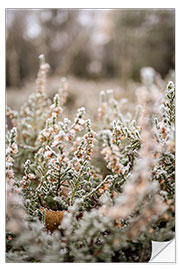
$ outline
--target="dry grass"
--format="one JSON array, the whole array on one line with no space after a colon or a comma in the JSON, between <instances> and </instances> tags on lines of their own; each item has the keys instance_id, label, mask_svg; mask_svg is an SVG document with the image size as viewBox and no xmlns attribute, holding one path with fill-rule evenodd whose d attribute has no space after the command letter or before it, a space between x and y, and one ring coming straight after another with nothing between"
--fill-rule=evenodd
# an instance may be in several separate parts
<instances>
[{"instance_id":1,"label":"dry grass","mask_svg":"<svg viewBox=\"0 0 180 270\"><path fill-rule=\"evenodd\" d=\"M135 95L135 91L137 84L130 82L123 88L118 80L101 80L97 81L78 79L74 77L68 77L68 97L67 101L65 114L70 118L74 115L79 107L85 107L88 115L92 119L96 120L97 116L97 110L99 103L99 94L101 90L113 89L115 98L119 101L123 98L127 98L128 102L134 104L136 99ZM35 83L30 81L24 84L21 88L7 88L6 92L7 96L6 102L8 106L9 106L13 109L19 110L20 106L26 101L28 96L34 91L35 87ZM47 92L50 98L52 99L58 89L60 85L60 78L56 77L52 77L47 79Z\"/></svg>"}]
</instances>

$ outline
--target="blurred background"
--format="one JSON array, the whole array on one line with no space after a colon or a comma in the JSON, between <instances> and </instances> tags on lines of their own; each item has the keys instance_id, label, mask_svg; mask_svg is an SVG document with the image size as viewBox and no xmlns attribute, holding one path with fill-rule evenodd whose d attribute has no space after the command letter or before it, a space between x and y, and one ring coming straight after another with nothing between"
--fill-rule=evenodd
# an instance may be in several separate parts
<instances>
[{"instance_id":1,"label":"blurred background","mask_svg":"<svg viewBox=\"0 0 180 270\"><path fill-rule=\"evenodd\" d=\"M139 83L139 77L140 69L145 66L150 66L154 68L162 80L172 76L175 65L175 9L115 9L111 10L81 9L6 9L6 73L7 101L9 105L16 109L20 106L30 92L32 92L35 84L35 80L39 65L39 61L38 56L43 53L46 57L46 60L50 65L48 88L50 97L57 90L61 77L67 77L70 91L69 104L75 107L81 106L88 102L85 99L81 101L80 96L87 97L87 90L96 103L99 91L103 89L114 88L123 95L128 95L133 99L133 90L135 85Z\"/></svg>"}]
</instances>

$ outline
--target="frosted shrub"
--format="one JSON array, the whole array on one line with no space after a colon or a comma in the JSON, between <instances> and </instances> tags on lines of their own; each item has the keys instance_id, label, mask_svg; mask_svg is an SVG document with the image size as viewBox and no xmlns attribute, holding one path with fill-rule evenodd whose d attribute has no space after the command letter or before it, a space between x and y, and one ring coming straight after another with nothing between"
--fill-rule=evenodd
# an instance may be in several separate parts
<instances>
[{"instance_id":1,"label":"frosted shrub","mask_svg":"<svg viewBox=\"0 0 180 270\"><path fill-rule=\"evenodd\" d=\"M46 96L46 75L48 67L42 55L36 89L18 113L8 108L7 113L14 126L7 134L6 174L7 184L7 256L7 262L144 262L149 260L151 256L151 240L165 241L174 237L175 164L175 90L173 82L169 82L163 100L158 91L153 96L149 79L137 93L139 106L135 115L122 115L120 106L113 96L113 90L102 91L100 95L100 106L98 110L98 122L94 124L86 116L85 108L79 108L73 122L62 115L67 96L67 85L64 79L61 88L52 101ZM147 78L152 77L151 70L148 70ZM155 98L159 95L159 101Z\"/></svg>"}]
</instances>

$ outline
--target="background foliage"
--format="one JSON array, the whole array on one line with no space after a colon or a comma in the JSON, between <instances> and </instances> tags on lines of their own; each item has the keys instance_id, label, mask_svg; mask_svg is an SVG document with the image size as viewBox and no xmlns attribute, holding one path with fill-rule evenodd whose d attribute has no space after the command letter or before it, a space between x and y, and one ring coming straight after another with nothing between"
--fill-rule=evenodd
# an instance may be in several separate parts
<instances>
[{"instance_id":1,"label":"background foliage","mask_svg":"<svg viewBox=\"0 0 180 270\"><path fill-rule=\"evenodd\" d=\"M41 52L45 54L50 65L52 74L62 76L72 74L76 76L88 78L118 78L126 82L129 78L139 80L139 70L144 66L151 66L164 77L168 73L170 69L174 69L175 59L174 53L175 47L175 11L172 9L145 9L89 10L71 10L55 9L33 10L19 10L7 9L6 14L6 37L7 45L6 50L7 86L19 86L25 79L34 78L38 68L38 63L37 59Z\"/></svg>"}]
</instances>

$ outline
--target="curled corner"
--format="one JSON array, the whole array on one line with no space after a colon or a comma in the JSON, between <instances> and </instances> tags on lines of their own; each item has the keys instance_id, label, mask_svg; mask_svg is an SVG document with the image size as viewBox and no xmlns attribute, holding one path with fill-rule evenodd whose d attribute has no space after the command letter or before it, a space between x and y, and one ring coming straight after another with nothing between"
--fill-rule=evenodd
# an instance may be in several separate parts
<instances>
[{"instance_id":1,"label":"curled corner","mask_svg":"<svg viewBox=\"0 0 180 270\"><path fill-rule=\"evenodd\" d=\"M168 262L175 263L175 239L169 241L163 242L152 241L152 253L151 258L149 262Z\"/></svg>"}]
</instances>

